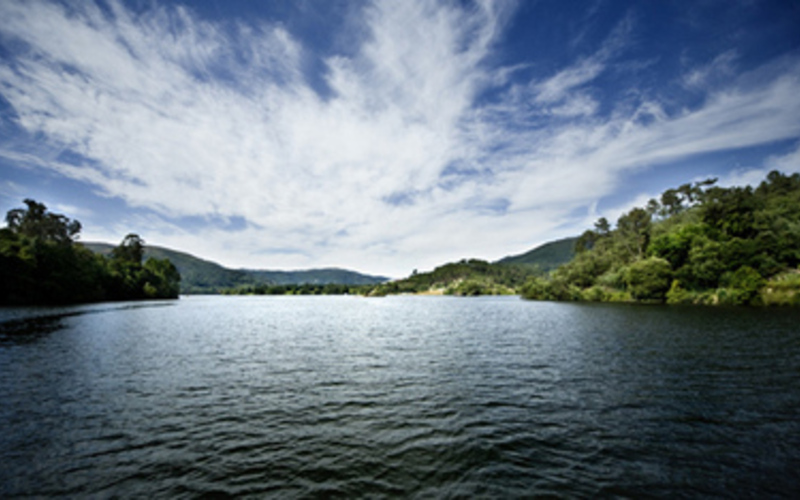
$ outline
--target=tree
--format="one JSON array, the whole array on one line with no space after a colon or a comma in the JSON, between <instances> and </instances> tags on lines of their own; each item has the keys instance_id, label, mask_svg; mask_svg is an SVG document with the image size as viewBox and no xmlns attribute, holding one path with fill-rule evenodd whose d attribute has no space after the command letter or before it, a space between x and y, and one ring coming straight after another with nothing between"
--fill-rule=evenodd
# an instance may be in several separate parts
<instances>
[{"instance_id":1,"label":"tree","mask_svg":"<svg viewBox=\"0 0 800 500\"><path fill-rule=\"evenodd\" d=\"M752 188L744 187L722 188L716 187L706 191L703 207L703 220L711 227L728 237L752 238L757 234L754 226L755 218L755 212L760 208L758 199L754 194Z\"/></svg>"},{"instance_id":2,"label":"tree","mask_svg":"<svg viewBox=\"0 0 800 500\"><path fill-rule=\"evenodd\" d=\"M116 260L131 263L141 264L144 253L144 240L137 235L132 233L125 237L119 246L115 247L112 251L112 257Z\"/></svg>"},{"instance_id":3,"label":"tree","mask_svg":"<svg viewBox=\"0 0 800 500\"><path fill-rule=\"evenodd\" d=\"M760 289L764 286L766 282L757 271L748 266L743 266L732 273L728 273L724 278L725 284L733 289L735 297L733 301L738 304L754 304L757 302Z\"/></svg>"},{"instance_id":4,"label":"tree","mask_svg":"<svg viewBox=\"0 0 800 500\"><path fill-rule=\"evenodd\" d=\"M681 197L676 189L667 189L661 196L661 216L670 216L675 215L683 211L685 207L683 205L683 198Z\"/></svg>"},{"instance_id":5,"label":"tree","mask_svg":"<svg viewBox=\"0 0 800 500\"><path fill-rule=\"evenodd\" d=\"M684 265L688 258L689 252L697 238L702 238L703 226L696 224L686 224L676 228L669 232L660 235L652 240L649 246L649 251L652 255L664 258L669 261L673 269L677 269Z\"/></svg>"},{"instance_id":6,"label":"tree","mask_svg":"<svg viewBox=\"0 0 800 500\"><path fill-rule=\"evenodd\" d=\"M578 241L578 251L572 260L551 273L550 279L532 281L522 290L526 296L575 301L573 288L578 288L582 300L663 300L666 293L670 303L735 304L792 303L793 293L800 297L800 279L795 279L800 261L800 174L786 175L772 171L756 190L749 187L715 187L715 178L666 190L659 201L650 200L645 208L635 208L619 218L616 229L609 231L598 220L593 231L586 231Z\"/></svg>"},{"instance_id":7,"label":"tree","mask_svg":"<svg viewBox=\"0 0 800 500\"><path fill-rule=\"evenodd\" d=\"M138 236L130 233L114 251L110 260L80 245L73 244L81 228L81 224L62 215L49 213L45 205L26 198L27 208L13 209L6 214L7 227L0 229L0 304L59 304L89 302L108 300L135 300L145 298L174 298L178 296L180 276L176 268L167 260L148 262L142 267L144 241Z\"/></svg>"},{"instance_id":8,"label":"tree","mask_svg":"<svg viewBox=\"0 0 800 500\"><path fill-rule=\"evenodd\" d=\"M596 221L594 225L596 233L600 236L608 236L611 231L611 227L609 221L605 217L601 217Z\"/></svg>"},{"instance_id":9,"label":"tree","mask_svg":"<svg viewBox=\"0 0 800 500\"><path fill-rule=\"evenodd\" d=\"M638 261L629 266L625 278L630 293L632 297L638 300L652 300L663 301L670 286L672 278L672 270L667 260L655 257L652 257L647 259Z\"/></svg>"},{"instance_id":10,"label":"tree","mask_svg":"<svg viewBox=\"0 0 800 500\"><path fill-rule=\"evenodd\" d=\"M581 253L592 248L598 238L598 234L591 230L586 230L575 242L575 253Z\"/></svg>"},{"instance_id":11,"label":"tree","mask_svg":"<svg viewBox=\"0 0 800 500\"><path fill-rule=\"evenodd\" d=\"M14 233L25 237L67 244L71 244L82 228L80 222L68 218L63 215L48 212L46 206L31 199L24 199L27 209L13 209L7 213L6 220L9 229Z\"/></svg>"},{"instance_id":12,"label":"tree","mask_svg":"<svg viewBox=\"0 0 800 500\"><path fill-rule=\"evenodd\" d=\"M619 240L623 246L628 251L630 258L641 258L649 242L651 219L651 215L644 209L637 207L619 218L617 224L617 229Z\"/></svg>"},{"instance_id":13,"label":"tree","mask_svg":"<svg viewBox=\"0 0 800 500\"><path fill-rule=\"evenodd\" d=\"M144 283L143 287L144 295L148 298L175 298L179 295L180 289L179 285L181 278L177 268L167 259L161 259L149 258L145 263L143 267L144 271Z\"/></svg>"},{"instance_id":14,"label":"tree","mask_svg":"<svg viewBox=\"0 0 800 500\"><path fill-rule=\"evenodd\" d=\"M646 211L651 215L651 218L659 215L662 208L660 204L655 198L649 200L646 207Z\"/></svg>"}]
</instances>

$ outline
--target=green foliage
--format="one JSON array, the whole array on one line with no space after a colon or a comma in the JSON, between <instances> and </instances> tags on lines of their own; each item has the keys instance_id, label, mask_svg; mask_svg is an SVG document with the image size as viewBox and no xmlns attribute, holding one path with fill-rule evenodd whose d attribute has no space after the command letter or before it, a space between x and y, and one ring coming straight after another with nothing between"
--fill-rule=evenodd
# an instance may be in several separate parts
<instances>
[{"instance_id":1,"label":"green foliage","mask_svg":"<svg viewBox=\"0 0 800 500\"><path fill-rule=\"evenodd\" d=\"M777 306L782 305L789 305L796 306L800 305L800 270L790 270L775 276L768 280L762 291L761 298L764 304Z\"/></svg>"},{"instance_id":2,"label":"green foliage","mask_svg":"<svg viewBox=\"0 0 800 500\"><path fill-rule=\"evenodd\" d=\"M583 292L578 286L571 284L562 278L556 277L552 279L548 279L540 277L533 277L524 285L520 288L520 293L524 298L534 300L563 301L578 301L583 300Z\"/></svg>"},{"instance_id":3,"label":"green foliage","mask_svg":"<svg viewBox=\"0 0 800 500\"><path fill-rule=\"evenodd\" d=\"M143 267L144 294L148 298L173 298L178 296L180 292L180 285L181 277L176 267L168 259L162 259L148 258Z\"/></svg>"},{"instance_id":4,"label":"green foliage","mask_svg":"<svg viewBox=\"0 0 800 500\"><path fill-rule=\"evenodd\" d=\"M699 238L694 241L694 245L689 250L688 258L685 264L677 269L675 274L680 280L692 289L701 289L714 288L718 285L720 276L726 269L726 264L722 258L721 245L718 241L711 240L707 238Z\"/></svg>"},{"instance_id":5,"label":"green foliage","mask_svg":"<svg viewBox=\"0 0 800 500\"><path fill-rule=\"evenodd\" d=\"M572 284L581 288L590 287L596 282L597 278L609 270L613 265L611 254L599 251L590 252L584 251L576 255L570 265L558 268L553 274L559 280ZM602 241L597 244L601 245Z\"/></svg>"},{"instance_id":6,"label":"green foliage","mask_svg":"<svg viewBox=\"0 0 800 500\"><path fill-rule=\"evenodd\" d=\"M350 295L363 294L363 287L356 285L336 284L332 283L324 284L315 284L306 283L302 284L292 284L276 285L272 284L250 285L243 286L233 289L224 290L222 293L228 295Z\"/></svg>"},{"instance_id":7,"label":"green foliage","mask_svg":"<svg viewBox=\"0 0 800 500\"><path fill-rule=\"evenodd\" d=\"M598 221L594 231L587 231L578 241L580 250L572 260L551 273L550 277L531 280L522 289L525 298L552 300L576 300L572 288L578 288L580 300L601 301L631 300L644 301L665 301L670 304L771 305L800 303L799 286L782 284L794 282L794 270L800 263L800 174L787 175L772 171L758 188L742 187L723 188L714 186L714 179L665 191L659 201L651 199L646 208L636 208L620 217L614 230L600 231L608 226L607 221Z\"/></svg>"},{"instance_id":8,"label":"green foliage","mask_svg":"<svg viewBox=\"0 0 800 500\"><path fill-rule=\"evenodd\" d=\"M756 196L750 187L737 187L729 188L713 187L704 194L701 212L704 222L722 235L731 237L750 238L754 237L757 231L754 226L755 218L755 212L761 205L762 199Z\"/></svg>"},{"instance_id":9,"label":"green foliage","mask_svg":"<svg viewBox=\"0 0 800 500\"><path fill-rule=\"evenodd\" d=\"M677 227L673 230L662 234L652 239L649 249L650 254L667 260L673 269L677 269L684 265L687 261L692 247L698 239L703 237L705 230L704 226L700 224L685 224L687 225Z\"/></svg>"},{"instance_id":10,"label":"green foliage","mask_svg":"<svg viewBox=\"0 0 800 500\"><path fill-rule=\"evenodd\" d=\"M629 292L634 299L642 301L663 301L671 283L672 270L668 261L657 257L652 257L647 259L636 261L628 267L625 277L625 281Z\"/></svg>"},{"instance_id":11,"label":"green foliage","mask_svg":"<svg viewBox=\"0 0 800 500\"><path fill-rule=\"evenodd\" d=\"M605 302L610 300L611 295L609 292L609 290L601 286L594 286L582 290L581 295L581 300L591 302Z\"/></svg>"},{"instance_id":12,"label":"green foliage","mask_svg":"<svg viewBox=\"0 0 800 500\"><path fill-rule=\"evenodd\" d=\"M642 258L650 239L651 215L647 210L640 208L634 208L628 213L620 217L617 223L616 238L619 243L626 250L629 259Z\"/></svg>"},{"instance_id":13,"label":"green foliage","mask_svg":"<svg viewBox=\"0 0 800 500\"><path fill-rule=\"evenodd\" d=\"M123 240L120 245L116 247L111 251L111 255L114 261L135 264L141 264L144 254L144 242L137 234L128 234Z\"/></svg>"},{"instance_id":14,"label":"green foliage","mask_svg":"<svg viewBox=\"0 0 800 500\"><path fill-rule=\"evenodd\" d=\"M681 285L679 280L676 279L672 281L670 288L665 295L667 304L694 304L696 299L696 294L684 289Z\"/></svg>"},{"instance_id":15,"label":"green foliage","mask_svg":"<svg viewBox=\"0 0 800 500\"><path fill-rule=\"evenodd\" d=\"M466 296L511 294L531 276L540 274L538 268L525 265L519 265L492 263L477 259L465 259L458 262L446 264L426 273L415 273L405 279L393 281L370 287L365 287L361 290L362 294L373 296L383 296L391 294L406 294L435 293Z\"/></svg>"},{"instance_id":16,"label":"green foliage","mask_svg":"<svg viewBox=\"0 0 800 500\"><path fill-rule=\"evenodd\" d=\"M550 271L571 260L575 254L575 250L577 238L568 238L546 243L520 255L506 257L497 262L498 264L509 265L518 265L535 266L540 270L544 272Z\"/></svg>"},{"instance_id":17,"label":"green foliage","mask_svg":"<svg viewBox=\"0 0 800 500\"><path fill-rule=\"evenodd\" d=\"M490 280L472 278L456 282L444 290L445 295L468 296L495 295L511 295L515 293L514 289L502 285Z\"/></svg>"},{"instance_id":18,"label":"green foliage","mask_svg":"<svg viewBox=\"0 0 800 500\"><path fill-rule=\"evenodd\" d=\"M599 236L595 231L590 230L586 230L577 240L574 248L576 253L580 254L593 247Z\"/></svg>"},{"instance_id":19,"label":"green foliage","mask_svg":"<svg viewBox=\"0 0 800 500\"><path fill-rule=\"evenodd\" d=\"M24 199L27 208L11 209L6 216L6 220L9 230L13 233L23 237L43 241L66 244L70 244L81 229L81 224L77 221L73 221L62 215L48 212L45 205L30 199Z\"/></svg>"},{"instance_id":20,"label":"green foliage","mask_svg":"<svg viewBox=\"0 0 800 500\"><path fill-rule=\"evenodd\" d=\"M31 200L25 200L28 209L11 209L6 218L8 226L0 231L0 304L57 304L90 302L108 300L132 300L148 298L177 298L180 275L169 261L149 261L142 267L141 260L143 242L137 235L128 235L120 246L113 250L114 258L108 259L74 243L81 226L78 221L73 221L62 215L49 213L44 205Z\"/></svg>"},{"instance_id":21,"label":"green foliage","mask_svg":"<svg viewBox=\"0 0 800 500\"><path fill-rule=\"evenodd\" d=\"M525 298L532 300L555 300L550 293L551 281L543 277L533 277L527 281L520 290L521 295Z\"/></svg>"},{"instance_id":22,"label":"green foliage","mask_svg":"<svg viewBox=\"0 0 800 500\"><path fill-rule=\"evenodd\" d=\"M737 300L741 303L754 304L759 300L759 293L766 283L766 280L754 269L746 265L741 267L732 273L726 273L721 280L725 287L736 291Z\"/></svg>"}]
</instances>

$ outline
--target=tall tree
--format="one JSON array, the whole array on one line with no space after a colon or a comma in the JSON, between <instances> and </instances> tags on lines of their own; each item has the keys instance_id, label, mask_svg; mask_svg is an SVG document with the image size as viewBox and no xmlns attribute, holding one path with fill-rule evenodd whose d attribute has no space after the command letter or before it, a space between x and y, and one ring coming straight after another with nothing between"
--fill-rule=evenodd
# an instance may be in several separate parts
<instances>
[{"instance_id":1,"label":"tall tree","mask_svg":"<svg viewBox=\"0 0 800 500\"><path fill-rule=\"evenodd\" d=\"M642 258L649 242L651 219L651 215L647 210L637 207L619 218L617 224L617 230L620 242L627 251L631 258Z\"/></svg>"},{"instance_id":2,"label":"tall tree","mask_svg":"<svg viewBox=\"0 0 800 500\"><path fill-rule=\"evenodd\" d=\"M611 227L609 221L605 217L601 217L596 221L594 225L596 233L600 236L607 236L611 231Z\"/></svg>"},{"instance_id":3,"label":"tall tree","mask_svg":"<svg viewBox=\"0 0 800 500\"><path fill-rule=\"evenodd\" d=\"M128 263L137 264L141 264L144 254L144 240L136 234L131 233L125 237L119 246L115 247L112 251L112 257L116 260Z\"/></svg>"},{"instance_id":4,"label":"tall tree","mask_svg":"<svg viewBox=\"0 0 800 500\"><path fill-rule=\"evenodd\" d=\"M13 233L31 238L60 243L72 243L82 228L80 222L70 219L63 215L48 212L46 206L31 199L24 199L27 208L13 209L7 213L6 220L8 227Z\"/></svg>"}]
</instances>

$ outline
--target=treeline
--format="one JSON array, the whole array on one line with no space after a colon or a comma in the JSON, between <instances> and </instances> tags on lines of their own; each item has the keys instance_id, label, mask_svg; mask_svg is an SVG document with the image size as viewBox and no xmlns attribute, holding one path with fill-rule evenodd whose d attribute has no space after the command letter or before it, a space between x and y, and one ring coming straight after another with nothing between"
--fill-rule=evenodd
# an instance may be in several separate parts
<instances>
[{"instance_id":1,"label":"treeline","mask_svg":"<svg viewBox=\"0 0 800 500\"><path fill-rule=\"evenodd\" d=\"M488 295L511 295L533 275L541 274L536 266L491 263L477 259L465 259L458 262L446 264L426 273L413 273L410 277L369 287L363 289L365 295L376 296L399 294L437 293L447 295L467 296Z\"/></svg>"},{"instance_id":2,"label":"treeline","mask_svg":"<svg viewBox=\"0 0 800 500\"><path fill-rule=\"evenodd\" d=\"M436 294L466 296L489 295L508 295L517 293L517 289L525 283L532 275L541 274L536 266L496 264L476 259L465 259L458 262L446 264L426 273L414 273L405 279L386 282L378 284L355 285L339 284L291 284L287 285L269 284L242 286L225 290L223 294L234 295L358 295L375 297L399 294Z\"/></svg>"},{"instance_id":3,"label":"treeline","mask_svg":"<svg viewBox=\"0 0 800 500\"><path fill-rule=\"evenodd\" d=\"M756 305L800 304L800 174L786 175L773 170L758 187L718 187L714 179L670 189L644 207L636 208L620 217L614 229L605 218L600 219L577 240L575 258L548 275L532 278L520 289L524 298L544 300L627 301L705 304Z\"/></svg>"},{"instance_id":4,"label":"treeline","mask_svg":"<svg viewBox=\"0 0 800 500\"><path fill-rule=\"evenodd\" d=\"M307 284L283 284L285 285L272 284L250 285L224 290L221 294L228 295L355 295L364 293L364 285L356 285L336 284L332 283L326 284Z\"/></svg>"},{"instance_id":5,"label":"treeline","mask_svg":"<svg viewBox=\"0 0 800 500\"><path fill-rule=\"evenodd\" d=\"M177 298L179 293L180 275L169 260L151 258L143 263L144 242L138 235L130 234L113 250L108 258L95 253L75 242L81 228L80 222L48 211L45 205L26 198L24 202L27 207L11 210L6 215L7 226L0 230L0 305L58 304L79 303L114 300L131 300L165 298Z\"/></svg>"}]
</instances>

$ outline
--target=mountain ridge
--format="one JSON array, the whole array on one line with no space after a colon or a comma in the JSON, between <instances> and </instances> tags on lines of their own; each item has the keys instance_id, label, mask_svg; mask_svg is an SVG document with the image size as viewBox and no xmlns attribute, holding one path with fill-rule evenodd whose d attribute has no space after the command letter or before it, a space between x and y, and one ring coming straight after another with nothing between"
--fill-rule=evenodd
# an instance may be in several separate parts
<instances>
[{"instance_id":1,"label":"mountain ridge","mask_svg":"<svg viewBox=\"0 0 800 500\"><path fill-rule=\"evenodd\" d=\"M301 285L305 284L318 285L332 284L341 285L378 285L391 281L386 277L369 275L350 270L335 267L317 268L302 270L278 270L241 268L235 269L225 267L215 262L195 256L189 253L158 246L145 245L144 258L169 259L176 267L181 275L181 294L189 294L220 293L226 291L261 285ZM491 267L496 265L529 268L538 272L547 272L571 260L574 255L574 247L577 237L571 237L544 243L524 253L507 256L491 264L485 263ZM80 244L97 253L108 255L115 245L101 242L80 242ZM462 262L444 264L441 268L447 269L468 262L483 262L466 259ZM422 275L413 279L418 280ZM401 281L413 278L409 277Z\"/></svg>"},{"instance_id":2,"label":"mountain ridge","mask_svg":"<svg viewBox=\"0 0 800 500\"><path fill-rule=\"evenodd\" d=\"M552 270L563 264L569 262L575 255L575 247L578 237L569 237L547 242L537 246L521 254L511 255L505 257L495 262L498 264L517 264L534 265L538 266L540 270L544 272Z\"/></svg>"},{"instance_id":3,"label":"mountain ridge","mask_svg":"<svg viewBox=\"0 0 800 500\"><path fill-rule=\"evenodd\" d=\"M145 245L145 258L153 257L160 259L167 258L175 265L181 275L181 293L186 294L218 293L224 290L252 285L272 284L277 285L298 284L326 284L365 285L382 283L390 278L369 275L350 270L338 268L319 268L302 270L237 269L231 269L209 260L200 258L188 253L157 246ZM80 244L96 253L109 254L116 245L100 242L80 242Z\"/></svg>"}]
</instances>

